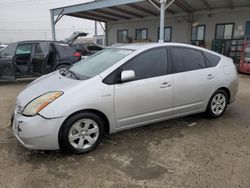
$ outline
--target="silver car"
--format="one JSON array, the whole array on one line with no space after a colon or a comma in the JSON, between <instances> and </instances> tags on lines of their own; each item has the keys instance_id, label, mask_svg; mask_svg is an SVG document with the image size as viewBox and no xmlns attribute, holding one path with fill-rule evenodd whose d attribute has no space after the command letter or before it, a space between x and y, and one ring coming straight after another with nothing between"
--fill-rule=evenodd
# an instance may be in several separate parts
<instances>
[{"instance_id":1,"label":"silver car","mask_svg":"<svg viewBox=\"0 0 250 188\"><path fill-rule=\"evenodd\" d=\"M225 111L228 104L234 100L238 89L238 81L236 69L231 59L208 50L186 44L170 43L148 43L146 44L131 44L108 48L72 66L41 77L30 84L18 95L12 123L13 132L22 145L28 148L38 150L54 150L61 149L62 151L80 154L94 150L101 141L104 134L110 134L127 129L192 114L204 112L212 118L220 117Z\"/></svg>"}]
</instances>

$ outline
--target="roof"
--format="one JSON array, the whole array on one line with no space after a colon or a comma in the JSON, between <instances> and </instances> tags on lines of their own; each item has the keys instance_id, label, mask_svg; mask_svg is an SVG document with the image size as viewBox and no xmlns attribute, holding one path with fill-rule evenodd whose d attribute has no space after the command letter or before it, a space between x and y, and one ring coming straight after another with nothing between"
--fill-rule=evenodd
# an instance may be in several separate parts
<instances>
[{"instance_id":1,"label":"roof","mask_svg":"<svg viewBox=\"0 0 250 188\"><path fill-rule=\"evenodd\" d=\"M95 1L69 6L52 9L54 16L59 15L66 15L81 18L93 20L106 22L107 21L111 21L128 20L136 18L159 17L159 11L147 0L98 0L100 1ZM167 14L175 16L181 13L189 14L193 14L198 13L202 11L210 12L223 9L231 10L239 8L246 8L250 9L250 0L176 0L167 10ZM159 0L149 0L159 6Z\"/></svg>"},{"instance_id":2,"label":"roof","mask_svg":"<svg viewBox=\"0 0 250 188\"><path fill-rule=\"evenodd\" d=\"M163 44L161 43L157 43L151 42L153 43L147 42L149 43L136 43L124 44L122 43L113 45L113 46L110 47L113 48L120 48L127 49L136 50L144 48L156 46L160 44Z\"/></svg>"},{"instance_id":3,"label":"roof","mask_svg":"<svg viewBox=\"0 0 250 188\"><path fill-rule=\"evenodd\" d=\"M40 43L44 42L51 43L57 43L62 44L60 43L65 44L63 41L59 41L47 40L26 40L24 41L19 41L14 43Z\"/></svg>"},{"instance_id":4,"label":"roof","mask_svg":"<svg viewBox=\"0 0 250 188\"><path fill-rule=\"evenodd\" d=\"M162 43L150 42L146 43L137 43L123 44L111 46L111 48L117 48L133 50L144 50L157 47L168 46L173 46L186 47L200 50L205 51L210 53L215 54L221 57L225 57L224 56L213 51L209 50L208 49L193 45L184 43L166 42Z\"/></svg>"},{"instance_id":5,"label":"roof","mask_svg":"<svg viewBox=\"0 0 250 188\"><path fill-rule=\"evenodd\" d=\"M184 43L167 42L162 43L152 42L149 42L145 43L137 43L123 44L111 46L112 49L112 47L115 48L121 48L126 49L137 50L149 48L165 46L181 46L192 47L196 48L196 46Z\"/></svg>"}]
</instances>

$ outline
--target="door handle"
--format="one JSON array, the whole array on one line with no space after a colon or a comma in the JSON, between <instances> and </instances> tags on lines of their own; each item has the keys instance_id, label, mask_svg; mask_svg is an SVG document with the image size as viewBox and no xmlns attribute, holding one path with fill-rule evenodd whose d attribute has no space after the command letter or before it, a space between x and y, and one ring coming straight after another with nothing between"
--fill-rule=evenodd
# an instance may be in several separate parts
<instances>
[{"instance_id":1,"label":"door handle","mask_svg":"<svg viewBox=\"0 0 250 188\"><path fill-rule=\"evenodd\" d=\"M171 84L167 82L163 82L160 87L162 88L166 88L171 87Z\"/></svg>"},{"instance_id":2,"label":"door handle","mask_svg":"<svg viewBox=\"0 0 250 188\"><path fill-rule=\"evenodd\" d=\"M207 77L207 79L211 80L212 79L216 77L211 74L208 74Z\"/></svg>"}]
</instances>

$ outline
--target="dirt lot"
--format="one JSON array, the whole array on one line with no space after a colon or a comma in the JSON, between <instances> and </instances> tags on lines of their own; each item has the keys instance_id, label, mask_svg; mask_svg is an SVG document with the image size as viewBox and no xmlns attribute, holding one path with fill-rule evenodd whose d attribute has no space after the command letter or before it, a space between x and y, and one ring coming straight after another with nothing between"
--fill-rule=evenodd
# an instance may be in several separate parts
<instances>
[{"instance_id":1,"label":"dirt lot","mask_svg":"<svg viewBox=\"0 0 250 188\"><path fill-rule=\"evenodd\" d=\"M0 83L0 187L22 187L24 188L33 187L120 187L212 187L226 188L243 187L250 188L250 76L240 75L240 88L237 99L234 103L230 105L227 111L222 118L213 120L206 119L203 115L196 115L160 123L127 131L106 137L97 150L89 154L80 156L66 155L59 152L37 152L28 150L23 147L17 142L9 128L10 122L10 115L14 107L16 95L30 82L22 81L15 83Z\"/></svg>"}]
</instances>

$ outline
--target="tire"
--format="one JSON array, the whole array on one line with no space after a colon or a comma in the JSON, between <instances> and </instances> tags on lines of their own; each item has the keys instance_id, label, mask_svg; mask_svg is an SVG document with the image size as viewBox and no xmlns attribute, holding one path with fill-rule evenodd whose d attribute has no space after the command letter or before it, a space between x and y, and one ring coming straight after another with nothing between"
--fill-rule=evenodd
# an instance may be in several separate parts
<instances>
[{"instance_id":1,"label":"tire","mask_svg":"<svg viewBox=\"0 0 250 188\"><path fill-rule=\"evenodd\" d=\"M63 68L66 68L71 65L67 64L60 64L62 65L59 64L55 69L55 70L59 70Z\"/></svg>"},{"instance_id":2,"label":"tire","mask_svg":"<svg viewBox=\"0 0 250 188\"><path fill-rule=\"evenodd\" d=\"M87 112L82 112L71 117L64 123L60 129L58 138L59 140L59 144L60 148L63 152L77 154L84 154L93 151L100 143L103 137L104 133L104 121L100 117L93 113Z\"/></svg>"},{"instance_id":3,"label":"tire","mask_svg":"<svg viewBox=\"0 0 250 188\"><path fill-rule=\"evenodd\" d=\"M227 107L228 101L228 97L227 93L223 90L217 90L210 99L206 110L206 114L211 118L217 118L221 117L224 113Z\"/></svg>"}]
</instances>

